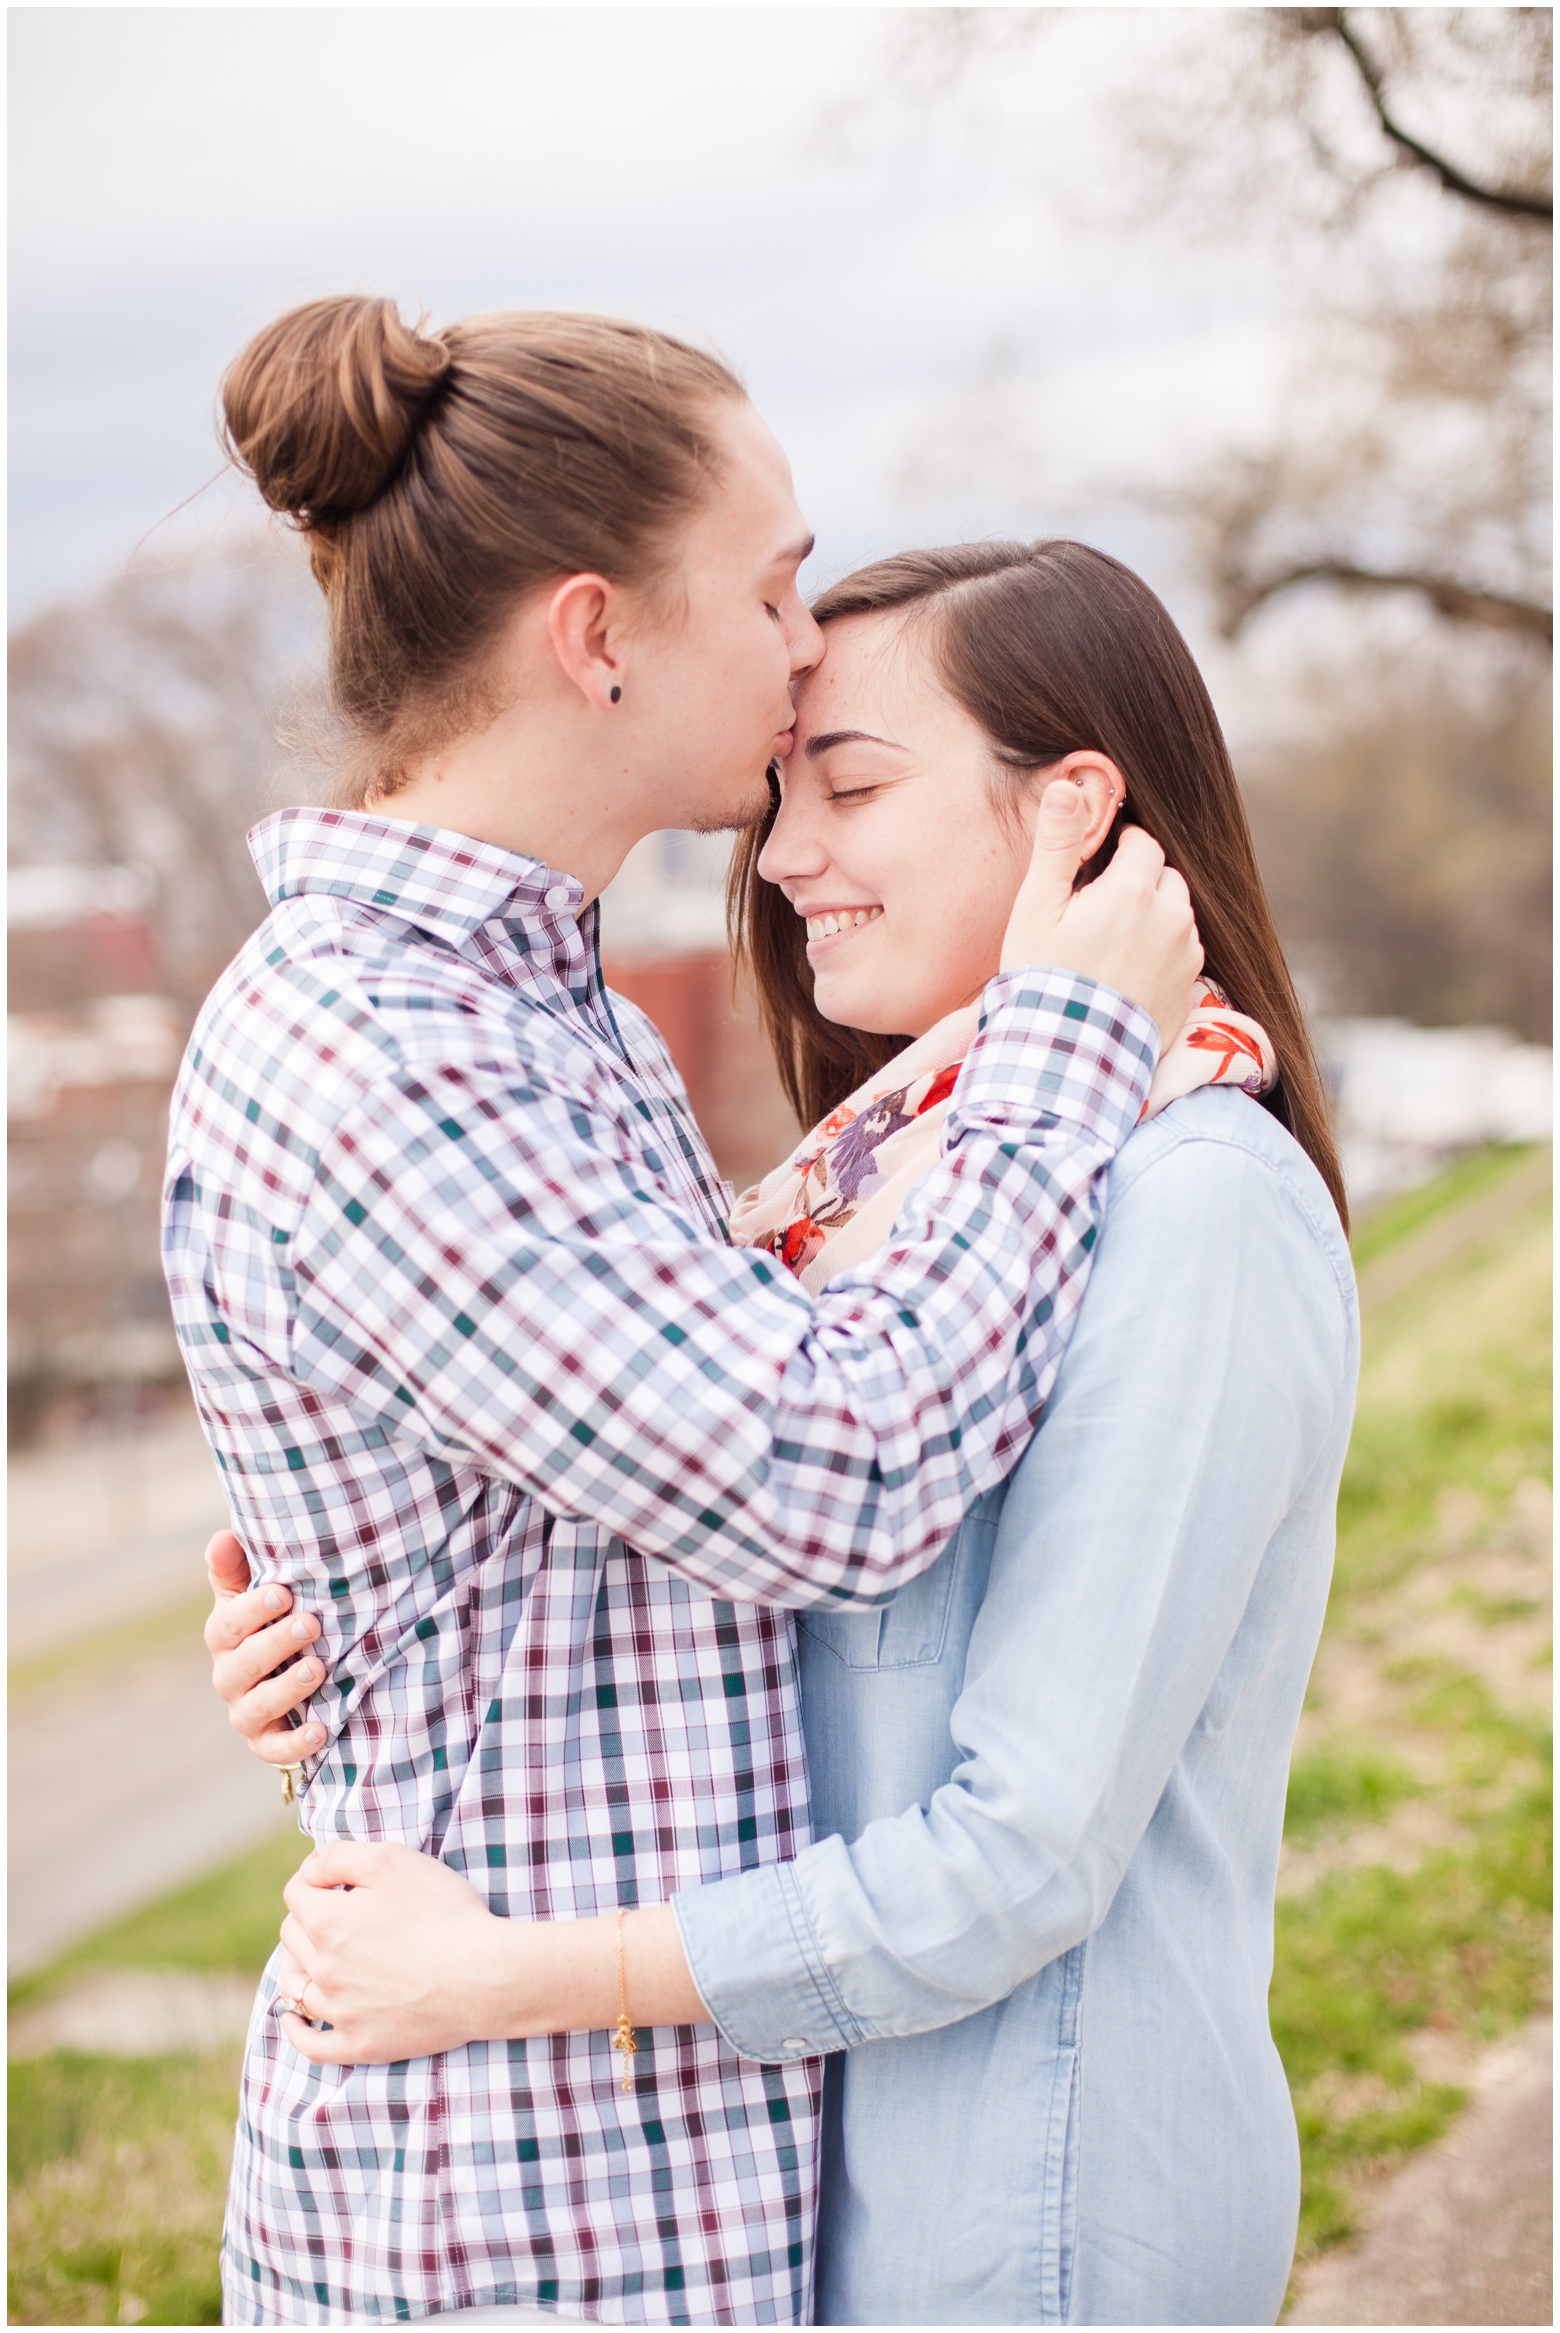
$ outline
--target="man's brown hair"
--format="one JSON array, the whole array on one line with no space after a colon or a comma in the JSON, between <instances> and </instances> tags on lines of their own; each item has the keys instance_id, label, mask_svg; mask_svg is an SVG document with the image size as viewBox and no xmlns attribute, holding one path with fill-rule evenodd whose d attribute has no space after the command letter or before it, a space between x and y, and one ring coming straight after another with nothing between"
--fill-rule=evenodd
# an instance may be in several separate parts
<instances>
[{"instance_id":1,"label":"man's brown hair","mask_svg":"<svg viewBox=\"0 0 1560 2333\"><path fill-rule=\"evenodd\" d=\"M669 564L677 529L707 495L718 460L710 420L716 403L745 394L735 376L713 356L640 325L587 314L508 312L467 319L433 335L408 328L389 299L339 296L293 309L257 335L229 368L222 385L225 443L270 505L304 531L329 612L331 693L351 739L337 794L348 806L396 789L411 762L492 713L492 648L516 605L548 580L587 570L629 587L653 587Z\"/></svg>"}]
</instances>

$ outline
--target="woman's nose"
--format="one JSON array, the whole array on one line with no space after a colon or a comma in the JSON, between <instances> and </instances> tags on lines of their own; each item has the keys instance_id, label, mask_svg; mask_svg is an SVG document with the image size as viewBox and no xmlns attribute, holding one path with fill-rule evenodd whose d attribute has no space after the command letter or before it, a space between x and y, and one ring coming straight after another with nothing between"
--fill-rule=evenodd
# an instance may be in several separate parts
<instances>
[{"instance_id":1,"label":"woman's nose","mask_svg":"<svg viewBox=\"0 0 1560 2333\"><path fill-rule=\"evenodd\" d=\"M828 865L827 852L794 794L782 794L783 798L756 865L762 879L777 884L820 875Z\"/></svg>"}]
</instances>

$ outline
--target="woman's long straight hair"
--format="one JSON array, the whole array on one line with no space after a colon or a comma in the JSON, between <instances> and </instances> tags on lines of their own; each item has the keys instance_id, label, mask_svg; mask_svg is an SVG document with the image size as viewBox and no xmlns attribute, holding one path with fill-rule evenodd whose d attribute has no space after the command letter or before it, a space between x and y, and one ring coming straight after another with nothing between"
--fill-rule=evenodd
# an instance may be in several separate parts
<instances>
[{"instance_id":1,"label":"woman's long straight hair","mask_svg":"<svg viewBox=\"0 0 1560 2333\"><path fill-rule=\"evenodd\" d=\"M1104 752L1120 767L1129 789L1126 807L1085 875L1097 874L1111 857L1122 823L1136 823L1152 836L1187 882L1211 976L1239 1009L1261 1021L1273 1043L1280 1076L1264 1103L1311 1156L1347 1226L1347 1203L1321 1076L1258 869L1245 811L1216 714L1190 652L1162 604L1135 574L1107 555L1074 541L984 543L904 553L869 565L829 588L813 606L819 624L898 610L915 622L950 694L987 732L1013 802L1036 774L1078 749ZM742 836L733 859L728 900L734 954L751 971L785 1091L804 1125L814 1124L909 1040L848 1030L823 1018L814 1002L803 925L778 887L758 876L758 860L776 814Z\"/></svg>"}]
</instances>

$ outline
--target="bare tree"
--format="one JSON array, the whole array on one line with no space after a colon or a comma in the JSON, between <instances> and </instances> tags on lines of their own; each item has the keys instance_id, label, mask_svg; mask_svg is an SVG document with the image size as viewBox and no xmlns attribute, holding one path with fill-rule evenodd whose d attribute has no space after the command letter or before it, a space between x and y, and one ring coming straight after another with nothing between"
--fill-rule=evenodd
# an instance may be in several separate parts
<instances>
[{"instance_id":1,"label":"bare tree","mask_svg":"<svg viewBox=\"0 0 1560 2333\"><path fill-rule=\"evenodd\" d=\"M1468 686L1467 657L1429 671L1420 663L1378 672L1376 685L1329 706L1321 735L1278 742L1246 756L1242 779L1264 875L1293 961L1317 1002L1342 1015L1399 1015L1422 1025L1496 1024L1540 1043L1550 1038L1549 890L1552 833L1548 696L1536 656L1516 638L1489 643L1478 689Z\"/></svg>"},{"instance_id":2,"label":"bare tree","mask_svg":"<svg viewBox=\"0 0 1560 2333\"><path fill-rule=\"evenodd\" d=\"M1080 475L1075 441L1046 414L1044 384L999 374L953 403L921 467L996 475L1014 496L1131 547L1168 525L1170 560L1237 651L1221 678L1246 703L1241 773L1281 927L1319 1002L1338 1013L1401 1014L1426 1023L1494 1020L1536 1039L1549 1031L1548 733L1551 242L1550 140L1551 16L1544 9L1116 10L921 10L898 38L896 91L926 112L958 97L1032 124L1031 149L1088 158L1045 198L1080 231L1162 253L1196 300L1210 281L1223 314L1239 306L1280 351L1279 390L1203 452ZM1086 138L1051 135L1082 116Z\"/></svg>"},{"instance_id":3,"label":"bare tree","mask_svg":"<svg viewBox=\"0 0 1560 2333\"><path fill-rule=\"evenodd\" d=\"M1552 206L1540 120L1547 118L1550 77L1549 18L1535 11L1378 11L1369 30L1360 11L1276 11L1260 29L1275 100L1287 89L1315 123L1329 66L1373 116L1384 154L1372 164L1348 159L1316 129L1311 146L1341 197L1331 230L1342 297L1318 297L1280 440L1268 453L1201 481L1202 538L1223 630L1232 638L1269 602L1306 584L1357 594L1413 592L1448 621L1552 642L1547 533ZM1405 126L1392 86L1429 115L1461 111L1480 157L1463 163Z\"/></svg>"},{"instance_id":4,"label":"bare tree","mask_svg":"<svg viewBox=\"0 0 1560 2333\"><path fill-rule=\"evenodd\" d=\"M1414 596L1443 620L1547 643L1553 638L1548 562L1552 196L1550 189L1551 16L1546 9L1272 9L1170 12L1158 20L1150 70L1111 12L1113 68L1091 111L1104 163L1070 201L1092 223L1259 260L1267 294L1288 310L1289 372L1276 426L1265 441L1226 445L1167 492L1161 480L1099 479L1098 492L1172 515L1187 533L1220 630L1236 638L1266 606L1297 592ZM1011 89L1067 11L921 10L900 44L901 79L932 104L994 62Z\"/></svg>"},{"instance_id":5,"label":"bare tree","mask_svg":"<svg viewBox=\"0 0 1560 2333\"><path fill-rule=\"evenodd\" d=\"M318 657L318 599L295 545L246 537L195 560L131 571L85 603L49 610L12 637L10 658L11 850L13 861L131 865L148 877L162 956L175 983L196 994L262 918L266 904L244 840L248 825L280 799L297 798L276 743L277 714L313 671Z\"/></svg>"}]
</instances>

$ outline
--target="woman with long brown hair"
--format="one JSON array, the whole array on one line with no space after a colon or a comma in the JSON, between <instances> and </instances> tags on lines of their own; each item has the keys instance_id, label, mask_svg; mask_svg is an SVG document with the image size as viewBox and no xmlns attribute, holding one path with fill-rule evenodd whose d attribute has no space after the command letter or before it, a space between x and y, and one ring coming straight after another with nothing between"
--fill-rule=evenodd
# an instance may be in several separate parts
<instances>
[{"instance_id":1,"label":"woman with long brown hair","mask_svg":"<svg viewBox=\"0 0 1560 2333\"><path fill-rule=\"evenodd\" d=\"M836 1297L914 1231L917 1185L938 1153L1040 802L1062 781L1083 800L1096 867L1136 822L1187 880L1207 955L1199 1008L1159 1061L1140 1130L1118 1156L1088 1299L1033 1444L1007 1485L978 1501L939 1563L875 1611L798 1611L815 1844L617 1923L497 1923L454 1873L398 1849L327 1849L289 1887L282 1978L312 2004L290 2038L317 2062L401 2057L467 2040L616 2026L626 2054L638 2028L710 2022L742 2057L774 2065L829 2054L815 2318L824 2324L1272 2323L1284 2295L1299 2202L1295 2123L1267 2020L1273 1904L1288 1759L1327 1594L1336 1492L1352 1411L1358 1335L1339 1174L1317 1070L1272 924L1218 722L1184 642L1142 581L1101 553L1066 542L983 544L903 555L851 575L815 604L828 652L799 688L795 750L733 866L733 914L791 1096L814 1131L734 1213L733 1237Z\"/></svg>"}]
</instances>

